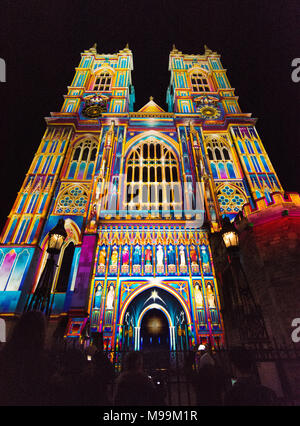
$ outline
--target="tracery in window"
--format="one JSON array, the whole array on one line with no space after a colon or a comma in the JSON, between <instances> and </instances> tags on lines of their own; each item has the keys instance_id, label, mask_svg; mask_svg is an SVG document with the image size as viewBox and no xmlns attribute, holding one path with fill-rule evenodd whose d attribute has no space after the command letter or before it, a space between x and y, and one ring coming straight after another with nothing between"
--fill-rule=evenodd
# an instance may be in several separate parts
<instances>
[{"instance_id":1,"label":"tracery in window","mask_svg":"<svg viewBox=\"0 0 300 426\"><path fill-rule=\"evenodd\" d=\"M202 73L200 72L195 72L191 75L191 79L192 89L194 92L208 92L211 90L210 89L207 77Z\"/></svg>"},{"instance_id":2,"label":"tracery in window","mask_svg":"<svg viewBox=\"0 0 300 426\"><path fill-rule=\"evenodd\" d=\"M106 71L96 76L94 85L93 90L96 91L109 91L111 86L112 76L108 71Z\"/></svg>"},{"instance_id":3,"label":"tracery in window","mask_svg":"<svg viewBox=\"0 0 300 426\"><path fill-rule=\"evenodd\" d=\"M233 160L231 156L231 152L226 145L221 139L217 138L210 138L206 143L208 157L211 162L211 166L213 177L216 179L235 179L236 177L235 169Z\"/></svg>"},{"instance_id":4,"label":"tracery in window","mask_svg":"<svg viewBox=\"0 0 300 426\"><path fill-rule=\"evenodd\" d=\"M126 167L127 176L126 183L126 194L125 201L128 210L150 210L157 213L162 212L162 210L172 211L181 209L181 202L180 179L178 162L173 152L164 144L154 138L150 138L137 145L127 158Z\"/></svg>"},{"instance_id":5,"label":"tracery in window","mask_svg":"<svg viewBox=\"0 0 300 426\"><path fill-rule=\"evenodd\" d=\"M71 159L70 165L68 171L66 175L68 179L87 180L91 179L94 167L94 163L96 158L97 149L97 145L96 141L92 141L88 139L80 141L74 146Z\"/></svg>"}]
</instances>

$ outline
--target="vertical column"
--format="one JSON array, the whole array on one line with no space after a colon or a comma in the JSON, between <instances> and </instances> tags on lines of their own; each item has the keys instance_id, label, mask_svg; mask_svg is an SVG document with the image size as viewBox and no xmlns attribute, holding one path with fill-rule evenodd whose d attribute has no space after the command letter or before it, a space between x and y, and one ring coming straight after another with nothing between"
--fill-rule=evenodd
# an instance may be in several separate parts
<instances>
[{"instance_id":1,"label":"vertical column","mask_svg":"<svg viewBox=\"0 0 300 426\"><path fill-rule=\"evenodd\" d=\"M78 268L74 291L71 299L70 306L70 311L74 310L78 311L86 312L89 298L90 281L92 274L93 270L95 253L97 244L97 235L93 234L86 234L83 236L81 252Z\"/></svg>"}]
</instances>

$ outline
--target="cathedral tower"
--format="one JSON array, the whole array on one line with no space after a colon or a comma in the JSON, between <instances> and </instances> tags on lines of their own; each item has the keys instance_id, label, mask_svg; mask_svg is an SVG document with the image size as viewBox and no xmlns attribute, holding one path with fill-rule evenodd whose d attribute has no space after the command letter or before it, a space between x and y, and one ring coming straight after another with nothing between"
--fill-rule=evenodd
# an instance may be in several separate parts
<instances>
[{"instance_id":1,"label":"cathedral tower","mask_svg":"<svg viewBox=\"0 0 300 426\"><path fill-rule=\"evenodd\" d=\"M65 96L61 110L46 118L47 128L1 235L0 248L0 314L11 319L23 311L28 295L34 293L46 263L48 234L61 218L65 219L66 238L58 258L52 288L53 301L51 317L52 322L63 316L68 316L67 338L78 338L85 328L91 333L101 332L107 348L142 349L153 344L182 349L205 343L215 345L224 344L224 330L217 282L208 233L221 230L221 217L226 214L232 221L245 204L253 208L260 199L272 203L272 193L284 193L255 127L256 119L249 114L241 112L235 90L231 87L218 54L207 47L202 55L186 55L173 47L169 57L170 82L166 97L168 112L159 106L152 97L139 111L134 111L135 94L132 83L133 57L128 45L116 54L99 54L96 45L81 54L81 60ZM150 322L155 325L150 332L146 330ZM155 312L159 325L151 320ZM168 332L162 334L163 322Z\"/></svg>"}]
</instances>

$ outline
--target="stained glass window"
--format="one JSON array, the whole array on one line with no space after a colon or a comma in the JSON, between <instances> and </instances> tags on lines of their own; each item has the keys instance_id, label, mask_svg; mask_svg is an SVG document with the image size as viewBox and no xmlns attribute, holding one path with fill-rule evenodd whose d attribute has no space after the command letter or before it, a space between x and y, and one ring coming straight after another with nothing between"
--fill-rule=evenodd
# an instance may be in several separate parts
<instances>
[{"instance_id":1,"label":"stained glass window","mask_svg":"<svg viewBox=\"0 0 300 426\"><path fill-rule=\"evenodd\" d=\"M148 140L140 144L129 154L126 165L127 173L127 188L126 201L128 209L134 210L138 208L142 210L168 210L179 209L181 204L178 162L173 152L165 145L153 138L149 138Z\"/></svg>"},{"instance_id":2,"label":"stained glass window","mask_svg":"<svg viewBox=\"0 0 300 426\"><path fill-rule=\"evenodd\" d=\"M97 76L96 76L93 90L96 91L109 91L110 89L111 84L112 76L109 72L104 72Z\"/></svg>"},{"instance_id":3,"label":"stained glass window","mask_svg":"<svg viewBox=\"0 0 300 426\"><path fill-rule=\"evenodd\" d=\"M216 179L236 179L236 174L233 161L231 157L231 153L230 148L226 145L224 141L216 137L212 137L206 142L208 157L211 162L211 166L213 177Z\"/></svg>"},{"instance_id":4,"label":"stained glass window","mask_svg":"<svg viewBox=\"0 0 300 426\"><path fill-rule=\"evenodd\" d=\"M92 178L92 174L93 172L97 149L97 145L96 141L84 140L85 141L80 141L74 146L70 164L67 175L68 179L88 180Z\"/></svg>"},{"instance_id":5,"label":"stained glass window","mask_svg":"<svg viewBox=\"0 0 300 426\"><path fill-rule=\"evenodd\" d=\"M201 92L205 91L206 92L210 91L208 80L205 75L199 72L196 72L191 75L191 79L192 89L194 92Z\"/></svg>"}]
</instances>

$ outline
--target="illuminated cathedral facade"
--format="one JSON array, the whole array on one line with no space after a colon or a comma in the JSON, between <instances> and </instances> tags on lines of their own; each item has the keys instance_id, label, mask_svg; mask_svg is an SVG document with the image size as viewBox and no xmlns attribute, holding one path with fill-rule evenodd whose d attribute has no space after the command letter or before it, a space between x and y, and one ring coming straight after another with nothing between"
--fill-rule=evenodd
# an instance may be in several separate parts
<instances>
[{"instance_id":1,"label":"illuminated cathedral facade","mask_svg":"<svg viewBox=\"0 0 300 426\"><path fill-rule=\"evenodd\" d=\"M185 349L208 343L215 345L224 344L224 330L216 272L208 235L221 230L221 217L227 215L232 221L245 204L253 209L259 199L267 204L272 202L272 193L284 193L280 183L255 127L256 119L241 111L235 91L230 85L219 55L206 46L203 55L184 54L174 47L169 56L170 83L166 95L167 111L158 105L152 97L140 110L134 111L135 93L132 81L133 57L128 45L116 54L99 54L95 45L81 54L81 59L63 102L61 110L46 118L46 130L1 235L0 244L0 312L3 318L13 318L22 312L29 294L34 293L47 259L48 232L63 218L67 236L57 260L52 289L53 302L50 320L67 317L66 338L78 338L84 330L102 333L105 348L140 350L154 342L155 334L144 333L145 321L154 312L159 312L168 329L167 335L155 343L167 345L171 349Z\"/></svg>"}]
</instances>

